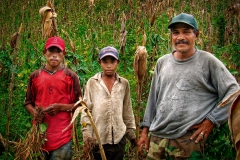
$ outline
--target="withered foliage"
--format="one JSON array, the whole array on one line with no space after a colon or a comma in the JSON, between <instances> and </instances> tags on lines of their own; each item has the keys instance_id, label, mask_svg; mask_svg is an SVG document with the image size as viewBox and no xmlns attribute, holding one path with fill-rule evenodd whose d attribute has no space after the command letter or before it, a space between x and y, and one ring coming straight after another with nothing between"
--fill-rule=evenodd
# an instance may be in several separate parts
<instances>
[{"instance_id":1,"label":"withered foliage","mask_svg":"<svg viewBox=\"0 0 240 160\"><path fill-rule=\"evenodd\" d=\"M220 104L219 103L218 107L222 107L231 102L232 102L232 104L229 110L228 121L228 123L231 135L232 141L236 151L237 155L236 154L236 159L239 160L240 158L240 89L232 94L225 100Z\"/></svg>"},{"instance_id":2,"label":"withered foliage","mask_svg":"<svg viewBox=\"0 0 240 160\"><path fill-rule=\"evenodd\" d=\"M124 49L126 44L127 35L126 26L126 16L124 12L123 12L122 16L121 20L122 18L121 27L119 39L119 44L121 52L122 53L124 53Z\"/></svg>"},{"instance_id":3,"label":"withered foliage","mask_svg":"<svg viewBox=\"0 0 240 160\"><path fill-rule=\"evenodd\" d=\"M44 157L42 151L42 146L45 140L45 133L44 135L43 130L40 129L40 123L37 123L33 124L30 130L27 134L25 139L24 140L20 140L15 146L15 160L37 160L44 160ZM37 110L38 112L42 112L42 108L39 107ZM44 130L46 129L45 127Z\"/></svg>"},{"instance_id":4,"label":"withered foliage","mask_svg":"<svg viewBox=\"0 0 240 160\"><path fill-rule=\"evenodd\" d=\"M41 8L40 7L39 13L41 17L42 23L42 37L43 39L48 38L54 36L55 32L57 32L55 19L57 16L56 12L55 12L52 3L48 1L46 6L45 6Z\"/></svg>"},{"instance_id":5,"label":"withered foliage","mask_svg":"<svg viewBox=\"0 0 240 160\"><path fill-rule=\"evenodd\" d=\"M15 47L16 49L19 43L20 35L22 28L22 23L21 23L19 28L17 33L16 31L11 37L10 46L12 46L10 47L14 49Z\"/></svg>"},{"instance_id":6,"label":"withered foliage","mask_svg":"<svg viewBox=\"0 0 240 160\"><path fill-rule=\"evenodd\" d=\"M232 141L237 153L236 159L240 159L240 95L238 95L235 99L231 106L229 113L228 124L229 122L229 128L231 133L232 139Z\"/></svg>"}]
</instances>

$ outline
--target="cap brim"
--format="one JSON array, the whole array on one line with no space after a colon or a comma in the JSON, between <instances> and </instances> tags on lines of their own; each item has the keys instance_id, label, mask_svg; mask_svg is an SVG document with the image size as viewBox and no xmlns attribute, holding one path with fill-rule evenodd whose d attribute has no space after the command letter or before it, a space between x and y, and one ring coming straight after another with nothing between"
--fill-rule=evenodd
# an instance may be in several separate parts
<instances>
[{"instance_id":1,"label":"cap brim","mask_svg":"<svg viewBox=\"0 0 240 160\"><path fill-rule=\"evenodd\" d=\"M186 22L179 21L177 22L171 23L168 27L169 29L173 27L175 24L179 23L183 23L188 25L192 27L193 28L198 29L196 28L192 25L191 24Z\"/></svg>"},{"instance_id":2,"label":"cap brim","mask_svg":"<svg viewBox=\"0 0 240 160\"><path fill-rule=\"evenodd\" d=\"M113 57L118 60L118 56L117 58L114 54L110 53L107 53L105 54L101 57L99 58L102 59L107 56L109 56Z\"/></svg>"},{"instance_id":3,"label":"cap brim","mask_svg":"<svg viewBox=\"0 0 240 160\"><path fill-rule=\"evenodd\" d=\"M56 44L51 44L47 46L46 45L46 49L49 49L50 47L54 47L53 46L58 48L63 51L64 50L60 45Z\"/></svg>"}]
</instances>

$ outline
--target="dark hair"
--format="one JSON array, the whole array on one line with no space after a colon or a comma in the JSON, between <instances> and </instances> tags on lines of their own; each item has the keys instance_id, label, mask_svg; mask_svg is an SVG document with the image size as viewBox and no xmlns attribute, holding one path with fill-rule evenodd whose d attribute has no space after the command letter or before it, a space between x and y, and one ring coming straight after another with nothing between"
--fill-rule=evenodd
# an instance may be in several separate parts
<instances>
[{"instance_id":1,"label":"dark hair","mask_svg":"<svg viewBox=\"0 0 240 160\"><path fill-rule=\"evenodd\" d=\"M195 34L199 33L199 30L194 28L193 27L193 31Z\"/></svg>"}]
</instances>

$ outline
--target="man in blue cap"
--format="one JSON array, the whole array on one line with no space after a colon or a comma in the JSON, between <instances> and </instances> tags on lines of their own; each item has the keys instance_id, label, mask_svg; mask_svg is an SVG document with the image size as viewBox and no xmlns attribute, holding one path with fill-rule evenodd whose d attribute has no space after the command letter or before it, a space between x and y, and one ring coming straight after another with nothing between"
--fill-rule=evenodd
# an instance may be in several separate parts
<instances>
[{"instance_id":1,"label":"man in blue cap","mask_svg":"<svg viewBox=\"0 0 240 160\"><path fill-rule=\"evenodd\" d=\"M210 53L196 48L195 43L199 35L197 20L190 14L182 13L172 19L168 27L171 32L171 40L173 44L173 52L165 55L158 59L155 69L143 121L141 124L142 131L141 136L138 142L138 151L143 154L143 147L147 152L147 158L152 160L167 159L171 158L174 159L202 159L203 147L203 143L215 127L218 127L222 124L227 121L228 111L230 103L220 109L216 107L218 102L223 100L235 91L239 89L238 83L221 61ZM149 139L148 134L151 133Z\"/></svg>"},{"instance_id":2,"label":"man in blue cap","mask_svg":"<svg viewBox=\"0 0 240 160\"><path fill-rule=\"evenodd\" d=\"M119 55L117 49L110 46L108 46L103 48L100 52L98 61L102 71L97 73L92 77L88 81L86 85L84 97L83 99L91 113L97 129L107 160L123 160L124 156L126 143L127 138L131 143L132 147L136 146L136 137L134 132L136 128L135 124L135 120L133 112L131 99L130 92L130 86L128 80L122 77L116 72L119 62ZM102 158L100 153L97 147L90 147L96 145L94 140L96 137L92 127L89 119L86 113L82 113L81 118L83 141L84 139L84 151L86 156L89 151L93 156L95 160L101 160Z\"/></svg>"}]
</instances>

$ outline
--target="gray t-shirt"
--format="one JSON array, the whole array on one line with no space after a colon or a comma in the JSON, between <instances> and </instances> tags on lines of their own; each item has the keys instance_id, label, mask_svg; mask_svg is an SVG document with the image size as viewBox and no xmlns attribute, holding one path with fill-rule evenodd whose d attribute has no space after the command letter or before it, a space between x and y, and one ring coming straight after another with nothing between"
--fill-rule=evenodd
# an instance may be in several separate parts
<instances>
[{"instance_id":1,"label":"gray t-shirt","mask_svg":"<svg viewBox=\"0 0 240 160\"><path fill-rule=\"evenodd\" d=\"M235 79L223 64L223 63L210 53L198 49L193 56L185 60L178 60L174 58L172 53L164 56L158 59L152 81L148 100L143 121L140 127L149 127L149 131L156 136L172 139L180 137L185 134L190 127L201 122L206 118L213 122L218 127L227 120L228 111L230 104L221 108L216 108L217 104L239 88L239 86Z\"/></svg>"}]
</instances>

